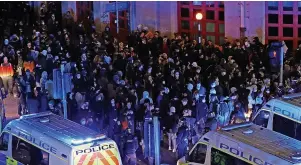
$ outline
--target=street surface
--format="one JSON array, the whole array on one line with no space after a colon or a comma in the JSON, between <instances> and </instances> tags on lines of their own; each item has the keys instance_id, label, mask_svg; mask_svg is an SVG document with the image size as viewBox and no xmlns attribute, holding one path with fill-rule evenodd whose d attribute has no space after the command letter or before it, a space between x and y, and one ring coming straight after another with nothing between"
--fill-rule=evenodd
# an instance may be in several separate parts
<instances>
[{"instance_id":1,"label":"street surface","mask_svg":"<svg viewBox=\"0 0 301 165\"><path fill-rule=\"evenodd\" d=\"M17 99L13 97L9 97L4 100L4 103L6 111L6 118L7 122L11 121L11 120L19 118L18 111ZM165 144L161 145L161 151L160 156L161 154L161 164L175 165L176 163L176 154L169 151L168 150L168 142L166 136L164 139L164 143ZM143 158L143 155L140 147L139 150L137 152L137 159L138 157L137 165L148 165L148 161L147 160ZM2 165L2 163L0 160L0 165Z\"/></svg>"}]
</instances>

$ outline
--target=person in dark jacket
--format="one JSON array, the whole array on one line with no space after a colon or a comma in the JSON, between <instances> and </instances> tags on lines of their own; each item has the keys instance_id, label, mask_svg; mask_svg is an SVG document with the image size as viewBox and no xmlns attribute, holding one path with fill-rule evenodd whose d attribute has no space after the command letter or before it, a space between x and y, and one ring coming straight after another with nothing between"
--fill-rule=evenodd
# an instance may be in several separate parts
<instances>
[{"instance_id":1,"label":"person in dark jacket","mask_svg":"<svg viewBox=\"0 0 301 165\"><path fill-rule=\"evenodd\" d=\"M198 99L196 99L195 107L196 109L196 121L200 121L202 118L205 122L206 120L206 116L209 110L208 109L208 105L206 104L206 100L205 96L202 96ZM197 97L195 98L199 97L197 93L195 97Z\"/></svg>"},{"instance_id":2,"label":"person in dark jacket","mask_svg":"<svg viewBox=\"0 0 301 165\"><path fill-rule=\"evenodd\" d=\"M179 129L177 137L177 155L178 159L182 158L187 153L188 147L187 149L188 145L188 133L189 135L188 127L186 125L182 125Z\"/></svg>"},{"instance_id":3,"label":"person in dark jacket","mask_svg":"<svg viewBox=\"0 0 301 165\"><path fill-rule=\"evenodd\" d=\"M139 146L138 144L138 140L136 136L132 133L131 129L127 129L127 132L125 137L125 142L123 150L124 150L124 157L123 164L126 165L136 165L137 163L137 161L136 152Z\"/></svg>"},{"instance_id":4,"label":"person in dark jacket","mask_svg":"<svg viewBox=\"0 0 301 165\"><path fill-rule=\"evenodd\" d=\"M176 114L176 110L175 107L170 107L170 110L168 114L164 120L165 129L167 130L168 139L169 149L171 151L176 152L176 147L177 147L176 143L176 139L177 135L176 134L178 130L178 124L179 118Z\"/></svg>"}]
</instances>

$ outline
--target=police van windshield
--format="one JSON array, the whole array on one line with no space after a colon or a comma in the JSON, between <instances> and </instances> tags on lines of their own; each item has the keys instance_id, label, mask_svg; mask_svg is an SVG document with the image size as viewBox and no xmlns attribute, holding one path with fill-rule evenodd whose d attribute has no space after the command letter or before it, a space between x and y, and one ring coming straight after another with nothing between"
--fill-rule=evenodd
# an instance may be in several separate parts
<instances>
[{"instance_id":1,"label":"police van windshield","mask_svg":"<svg viewBox=\"0 0 301 165\"><path fill-rule=\"evenodd\" d=\"M212 148L211 151L211 165L251 165L251 164L246 162L242 160L232 156L226 153L221 151L214 148Z\"/></svg>"},{"instance_id":2,"label":"police van windshield","mask_svg":"<svg viewBox=\"0 0 301 165\"><path fill-rule=\"evenodd\" d=\"M277 114L274 114L273 117L273 131L280 133L295 139L301 141L301 124L292 120L288 118L286 118ZM288 129L289 128L291 129Z\"/></svg>"}]
</instances>

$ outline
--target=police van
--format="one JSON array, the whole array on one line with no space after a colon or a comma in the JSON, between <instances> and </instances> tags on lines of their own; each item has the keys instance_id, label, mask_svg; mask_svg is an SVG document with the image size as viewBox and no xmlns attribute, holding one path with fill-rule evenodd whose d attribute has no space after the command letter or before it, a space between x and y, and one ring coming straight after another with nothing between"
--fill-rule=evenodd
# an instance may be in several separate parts
<instances>
[{"instance_id":1,"label":"police van","mask_svg":"<svg viewBox=\"0 0 301 165\"><path fill-rule=\"evenodd\" d=\"M253 119L253 123L274 131L288 136L301 141L301 93L296 93L294 94L286 95L281 98L273 99L269 100L255 115Z\"/></svg>"},{"instance_id":2,"label":"police van","mask_svg":"<svg viewBox=\"0 0 301 165\"><path fill-rule=\"evenodd\" d=\"M105 136L72 121L65 119L50 112L43 112L45 113L33 114L20 117L22 118L11 121L4 129L1 134L0 145L0 153L1 157L0 164L13 165L83 165L122 165L120 155L116 143Z\"/></svg>"},{"instance_id":3,"label":"police van","mask_svg":"<svg viewBox=\"0 0 301 165\"><path fill-rule=\"evenodd\" d=\"M200 139L186 156L177 161L177 165L301 165L301 142L276 132L272 131L251 123L244 123L224 127L220 130L208 132Z\"/></svg>"}]
</instances>

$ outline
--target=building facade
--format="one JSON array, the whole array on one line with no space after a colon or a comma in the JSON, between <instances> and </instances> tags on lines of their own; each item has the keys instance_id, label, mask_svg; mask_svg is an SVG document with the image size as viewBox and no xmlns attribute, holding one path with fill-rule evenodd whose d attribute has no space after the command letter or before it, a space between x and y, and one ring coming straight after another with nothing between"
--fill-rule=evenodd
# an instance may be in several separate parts
<instances>
[{"instance_id":1,"label":"building facade","mask_svg":"<svg viewBox=\"0 0 301 165\"><path fill-rule=\"evenodd\" d=\"M136 28L138 24L146 25L151 30L157 30L161 31L162 35L172 36L176 33L188 36L192 39L196 39L200 35L205 38L212 41L216 44L222 44L225 36L230 39L237 39L243 36L251 38L257 36L264 43L268 43L277 40L284 40L289 48L296 48L301 42L301 2L294 1L294 2L289 1L277 2L273 1L265 2L238 2L240 1L232 2L204 1L166 2L162 1L130 2L129 8L119 12L119 33L117 36L116 21L116 12L109 13L105 12L107 5L116 1L88 2L77 2L65 1L60 3L62 4L62 13L72 10L75 20L83 20L89 13L93 15L97 30L102 30L107 26L109 26L114 35L125 39L128 33ZM198 22L195 18L195 14L199 12L203 13L203 18L200 22L201 26L201 32L198 31Z\"/></svg>"}]
</instances>

